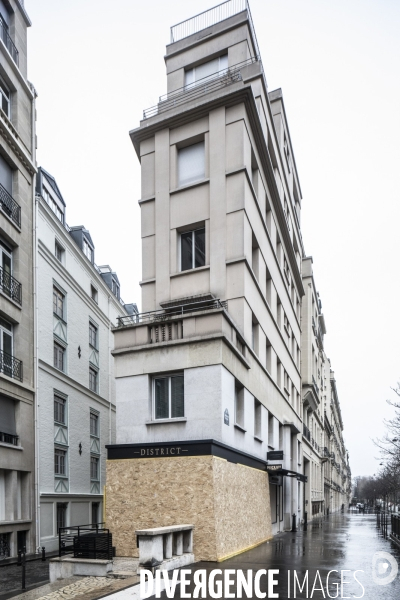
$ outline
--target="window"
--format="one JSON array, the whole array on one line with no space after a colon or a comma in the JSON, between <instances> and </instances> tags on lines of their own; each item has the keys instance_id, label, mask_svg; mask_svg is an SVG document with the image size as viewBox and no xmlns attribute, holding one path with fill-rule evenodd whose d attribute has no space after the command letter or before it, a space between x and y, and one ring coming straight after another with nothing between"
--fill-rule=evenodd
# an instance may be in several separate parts
<instances>
[{"instance_id":1,"label":"window","mask_svg":"<svg viewBox=\"0 0 400 600\"><path fill-rule=\"evenodd\" d=\"M83 252L90 261L93 262L93 250L86 238L83 238Z\"/></svg>"},{"instance_id":2,"label":"window","mask_svg":"<svg viewBox=\"0 0 400 600\"><path fill-rule=\"evenodd\" d=\"M98 372L94 369L95 368L89 367L89 388L92 392L98 393Z\"/></svg>"},{"instance_id":3,"label":"window","mask_svg":"<svg viewBox=\"0 0 400 600\"><path fill-rule=\"evenodd\" d=\"M61 346L61 345L54 341L54 367L62 371L66 370L65 369L65 351L66 351L65 347Z\"/></svg>"},{"instance_id":4,"label":"window","mask_svg":"<svg viewBox=\"0 0 400 600\"><path fill-rule=\"evenodd\" d=\"M194 231L187 232L181 234L181 271L197 268L205 265L205 227Z\"/></svg>"},{"instance_id":5,"label":"window","mask_svg":"<svg viewBox=\"0 0 400 600\"><path fill-rule=\"evenodd\" d=\"M205 146L204 141L182 148L178 149L178 186L186 185L204 179L205 175Z\"/></svg>"},{"instance_id":6,"label":"window","mask_svg":"<svg viewBox=\"0 0 400 600\"><path fill-rule=\"evenodd\" d=\"M0 371L7 375L11 377L13 376L12 362L13 350L13 328L11 324L0 316L0 352L1 350L0 359Z\"/></svg>"},{"instance_id":7,"label":"window","mask_svg":"<svg viewBox=\"0 0 400 600\"><path fill-rule=\"evenodd\" d=\"M90 435L94 436L99 437L99 432L98 434L99 426L99 415L91 411L90 414Z\"/></svg>"},{"instance_id":8,"label":"window","mask_svg":"<svg viewBox=\"0 0 400 600\"><path fill-rule=\"evenodd\" d=\"M60 528L62 528L66 527L67 521L67 506L69 506L65 503L57 503L57 532L58 534Z\"/></svg>"},{"instance_id":9,"label":"window","mask_svg":"<svg viewBox=\"0 0 400 600\"><path fill-rule=\"evenodd\" d=\"M261 422L262 416L262 407L261 403L257 400L255 398L254 403L254 436L260 439L261 439L262 421Z\"/></svg>"},{"instance_id":10,"label":"window","mask_svg":"<svg viewBox=\"0 0 400 600\"><path fill-rule=\"evenodd\" d=\"M56 215L59 220L63 223L64 223L64 213L53 198L51 194L44 185L42 188L42 196L51 209Z\"/></svg>"},{"instance_id":11,"label":"window","mask_svg":"<svg viewBox=\"0 0 400 600\"><path fill-rule=\"evenodd\" d=\"M117 281L113 278L112 279L112 291L117 298L119 299L120 287Z\"/></svg>"},{"instance_id":12,"label":"window","mask_svg":"<svg viewBox=\"0 0 400 600\"><path fill-rule=\"evenodd\" d=\"M63 293L55 287L53 287L53 310L54 314L55 314L62 319L64 319L64 303L65 297Z\"/></svg>"},{"instance_id":13,"label":"window","mask_svg":"<svg viewBox=\"0 0 400 600\"><path fill-rule=\"evenodd\" d=\"M259 352L259 324L254 314L252 316L252 337L251 341L252 345L252 349L258 356Z\"/></svg>"},{"instance_id":14,"label":"window","mask_svg":"<svg viewBox=\"0 0 400 600\"><path fill-rule=\"evenodd\" d=\"M90 293L92 300L94 300L97 304L98 300L98 291L92 284L91 286Z\"/></svg>"},{"instance_id":15,"label":"window","mask_svg":"<svg viewBox=\"0 0 400 600\"><path fill-rule=\"evenodd\" d=\"M63 262L64 249L56 240L55 245L55 256L59 262Z\"/></svg>"},{"instance_id":16,"label":"window","mask_svg":"<svg viewBox=\"0 0 400 600\"><path fill-rule=\"evenodd\" d=\"M284 257L284 270L285 276L289 285L290 282L290 272L288 263L286 257Z\"/></svg>"},{"instance_id":17,"label":"window","mask_svg":"<svg viewBox=\"0 0 400 600\"><path fill-rule=\"evenodd\" d=\"M10 117L10 91L2 79L0 77L0 105L2 109L7 116L9 119ZM4 21L1 21L3 25L4 28Z\"/></svg>"},{"instance_id":18,"label":"window","mask_svg":"<svg viewBox=\"0 0 400 600\"><path fill-rule=\"evenodd\" d=\"M90 472L91 480L99 480L99 458L91 455L90 460Z\"/></svg>"},{"instance_id":19,"label":"window","mask_svg":"<svg viewBox=\"0 0 400 600\"><path fill-rule=\"evenodd\" d=\"M92 515L92 525L99 524L100 518L99 519L100 509L100 503L96 502L92 503L92 511L91 509Z\"/></svg>"},{"instance_id":20,"label":"window","mask_svg":"<svg viewBox=\"0 0 400 600\"><path fill-rule=\"evenodd\" d=\"M185 72L185 86L190 88L196 84L196 82L205 83L209 79L216 75L218 72L218 75L223 74L219 71L223 71L228 68L228 54L224 54L224 55L204 63L186 71Z\"/></svg>"},{"instance_id":21,"label":"window","mask_svg":"<svg viewBox=\"0 0 400 600\"><path fill-rule=\"evenodd\" d=\"M66 400L58 396L54 396L54 421L65 425L66 423Z\"/></svg>"},{"instance_id":22,"label":"window","mask_svg":"<svg viewBox=\"0 0 400 600\"><path fill-rule=\"evenodd\" d=\"M0 238L0 288L7 296L14 297L15 293L14 287L12 284L12 252L11 248L6 245ZM19 298L19 292L18 295Z\"/></svg>"},{"instance_id":23,"label":"window","mask_svg":"<svg viewBox=\"0 0 400 600\"><path fill-rule=\"evenodd\" d=\"M266 342L266 368L269 373L271 373L272 365L272 346L270 342L267 337Z\"/></svg>"},{"instance_id":24,"label":"window","mask_svg":"<svg viewBox=\"0 0 400 600\"><path fill-rule=\"evenodd\" d=\"M235 425L239 426L242 430L244 428L245 424L244 397L244 388L239 382L235 382Z\"/></svg>"},{"instance_id":25,"label":"window","mask_svg":"<svg viewBox=\"0 0 400 600\"><path fill-rule=\"evenodd\" d=\"M154 378L154 419L170 419L184 417L184 378L183 373L179 375L157 377Z\"/></svg>"},{"instance_id":26,"label":"window","mask_svg":"<svg viewBox=\"0 0 400 600\"><path fill-rule=\"evenodd\" d=\"M97 349L98 335L98 329L90 320L89 325L89 344L95 348Z\"/></svg>"},{"instance_id":27,"label":"window","mask_svg":"<svg viewBox=\"0 0 400 600\"><path fill-rule=\"evenodd\" d=\"M67 465L66 467L67 459L67 451L59 448L55 448L55 452L54 456L55 460L54 462L55 474L57 475L61 475L65 476L66 475L66 471Z\"/></svg>"},{"instance_id":28,"label":"window","mask_svg":"<svg viewBox=\"0 0 400 600\"><path fill-rule=\"evenodd\" d=\"M257 241L253 232L252 237L252 269L257 280L259 280L259 271L260 253L260 249Z\"/></svg>"}]
</instances>

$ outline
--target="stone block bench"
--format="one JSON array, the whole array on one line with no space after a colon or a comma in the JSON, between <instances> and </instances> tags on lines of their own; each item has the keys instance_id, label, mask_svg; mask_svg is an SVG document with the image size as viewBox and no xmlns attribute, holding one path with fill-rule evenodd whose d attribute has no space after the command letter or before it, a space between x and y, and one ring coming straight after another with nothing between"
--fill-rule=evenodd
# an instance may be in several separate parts
<instances>
[{"instance_id":1,"label":"stone block bench","mask_svg":"<svg viewBox=\"0 0 400 600\"><path fill-rule=\"evenodd\" d=\"M139 564L138 573L141 568L170 570L182 567L194 563L193 544L193 533L194 525L188 524L177 525L139 530L135 532L137 537L139 550Z\"/></svg>"}]
</instances>

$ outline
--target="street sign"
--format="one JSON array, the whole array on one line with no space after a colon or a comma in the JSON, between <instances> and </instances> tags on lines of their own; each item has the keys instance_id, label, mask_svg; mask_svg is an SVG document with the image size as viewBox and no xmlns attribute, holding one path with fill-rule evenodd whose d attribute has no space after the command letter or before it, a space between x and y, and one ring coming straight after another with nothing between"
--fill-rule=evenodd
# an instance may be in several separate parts
<instances>
[{"instance_id":1,"label":"street sign","mask_svg":"<svg viewBox=\"0 0 400 600\"><path fill-rule=\"evenodd\" d=\"M266 468L268 472L272 472L281 470L282 468L282 464L275 464L271 465L267 465Z\"/></svg>"},{"instance_id":2,"label":"street sign","mask_svg":"<svg viewBox=\"0 0 400 600\"><path fill-rule=\"evenodd\" d=\"M283 450L278 450L280 451L271 451L267 452L267 460L283 460L284 455Z\"/></svg>"}]
</instances>

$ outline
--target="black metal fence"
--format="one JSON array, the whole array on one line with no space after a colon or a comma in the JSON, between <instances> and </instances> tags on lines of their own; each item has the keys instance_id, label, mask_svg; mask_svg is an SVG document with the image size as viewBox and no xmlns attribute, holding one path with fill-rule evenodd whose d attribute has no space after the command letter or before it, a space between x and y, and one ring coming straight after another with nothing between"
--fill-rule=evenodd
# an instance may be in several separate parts
<instances>
[{"instance_id":1,"label":"black metal fence","mask_svg":"<svg viewBox=\"0 0 400 600\"><path fill-rule=\"evenodd\" d=\"M0 16L0 37L4 43L8 51L10 52L11 56L16 64L19 65L19 53L8 32L8 28L6 24Z\"/></svg>"},{"instance_id":2,"label":"black metal fence","mask_svg":"<svg viewBox=\"0 0 400 600\"><path fill-rule=\"evenodd\" d=\"M74 558L88 558L95 559L112 560L112 535L109 530L102 527L104 523L74 526L59 528L59 557L68 554L73 554Z\"/></svg>"},{"instance_id":3,"label":"black metal fence","mask_svg":"<svg viewBox=\"0 0 400 600\"><path fill-rule=\"evenodd\" d=\"M21 226L21 208L18 204L2 185L0 183L0 207L15 224L19 227Z\"/></svg>"},{"instance_id":4,"label":"black metal fence","mask_svg":"<svg viewBox=\"0 0 400 600\"><path fill-rule=\"evenodd\" d=\"M3 292L5 294L20 305L22 304L22 288L21 283L14 278L10 273L0 266L0 288Z\"/></svg>"},{"instance_id":5,"label":"black metal fence","mask_svg":"<svg viewBox=\"0 0 400 600\"><path fill-rule=\"evenodd\" d=\"M393 537L400 541L400 515L398 514L391 514L391 532Z\"/></svg>"},{"instance_id":6,"label":"black metal fence","mask_svg":"<svg viewBox=\"0 0 400 600\"><path fill-rule=\"evenodd\" d=\"M1 350L0 351L0 372L1 372L8 376L21 381L23 380L23 368L22 361L7 353Z\"/></svg>"}]
</instances>

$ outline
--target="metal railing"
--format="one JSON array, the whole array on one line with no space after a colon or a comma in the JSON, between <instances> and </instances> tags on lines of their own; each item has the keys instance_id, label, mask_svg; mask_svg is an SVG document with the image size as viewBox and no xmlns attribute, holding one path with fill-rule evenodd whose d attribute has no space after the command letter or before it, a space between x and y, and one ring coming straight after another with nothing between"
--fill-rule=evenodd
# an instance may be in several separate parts
<instances>
[{"instance_id":1,"label":"metal railing","mask_svg":"<svg viewBox=\"0 0 400 600\"><path fill-rule=\"evenodd\" d=\"M303 434L309 442L310 440L311 442L311 433L309 429L303 423Z\"/></svg>"},{"instance_id":2,"label":"metal railing","mask_svg":"<svg viewBox=\"0 0 400 600\"><path fill-rule=\"evenodd\" d=\"M0 15L0 37L10 54L15 63L19 66L19 53L8 32L8 29Z\"/></svg>"},{"instance_id":3,"label":"metal railing","mask_svg":"<svg viewBox=\"0 0 400 600\"><path fill-rule=\"evenodd\" d=\"M256 53L259 54L258 43L251 14L248 0L228 0L212 8L198 14L171 27L171 43L177 42L206 28L212 26L241 12L247 10L251 31L253 36Z\"/></svg>"},{"instance_id":4,"label":"metal railing","mask_svg":"<svg viewBox=\"0 0 400 600\"><path fill-rule=\"evenodd\" d=\"M227 310L227 301L222 301L219 299L212 299L195 302L188 304L182 304L169 308L171 309L153 311L120 317L117 318L117 326L126 326L138 323L147 323L160 322L168 320L172 317L181 316L188 313L211 310L218 309L223 309Z\"/></svg>"},{"instance_id":5,"label":"metal railing","mask_svg":"<svg viewBox=\"0 0 400 600\"><path fill-rule=\"evenodd\" d=\"M0 351L0 372L1 372L8 376L21 381L23 380L23 366L22 361L7 353L1 350Z\"/></svg>"},{"instance_id":6,"label":"metal railing","mask_svg":"<svg viewBox=\"0 0 400 600\"><path fill-rule=\"evenodd\" d=\"M21 208L18 204L6 190L0 182L0 207L13 222L19 227L21 226Z\"/></svg>"},{"instance_id":7,"label":"metal railing","mask_svg":"<svg viewBox=\"0 0 400 600\"><path fill-rule=\"evenodd\" d=\"M0 287L1 291L12 299L20 305L22 305L22 287L21 283L16 280L13 276L2 267L0 265Z\"/></svg>"},{"instance_id":8,"label":"metal railing","mask_svg":"<svg viewBox=\"0 0 400 600\"><path fill-rule=\"evenodd\" d=\"M181 105L204 94L209 93L242 80L241 69L256 62L260 62L259 56L254 56L231 67L221 70L210 76L207 76L191 84L186 85L160 97L157 105L143 110L143 119L146 119Z\"/></svg>"},{"instance_id":9,"label":"metal railing","mask_svg":"<svg viewBox=\"0 0 400 600\"><path fill-rule=\"evenodd\" d=\"M312 381L317 397L319 393L319 388L316 381L314 377L314 375L312 375Z\"/></svg>"},{"instance_id":10,"label":"metal railing","mask_svg":"<svg viewBox=\"0 0 400 600\"><path fill-rule=\"evenodd\" d=\"M109 530L102 527L103 523L73 526L59 528L58 532L59 542L59 557L68 554L73 554L75 558L88 558L108 560L112 560L112 535Z\"/></svg>"},{"instance_id":11,"label":"metal railing","mask_svg":"<svg viewBox=\"0 0 400 600\"><path fill-rule=\"evenodd\" d=\"M17 435L5 433L0 431L0 442L10 444L16 446L18 446L18 441L19 437Z\"/></svg>"},{"instance_id":12,"label":"metal railing","mask_svg":"<svg viewBox=\"0 0 400 600\"><path fill-rule=\"evenodd\" d=\"M400 540L400 515L391 513L391 532L392 536L396 538L398 540Z\"/></svg>"},{"instance_id":13,"label":"metal railing","mask_svg":"<svg viewBox=\"0 0 400 600\"><path fill-rule=\"evenodd\" d=\"M324 456L328 458L330 458L330 453L327 447L324 447Z\"/></svg>"}]
</instances>

